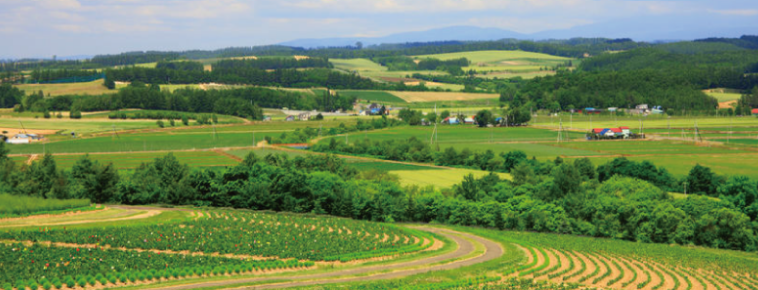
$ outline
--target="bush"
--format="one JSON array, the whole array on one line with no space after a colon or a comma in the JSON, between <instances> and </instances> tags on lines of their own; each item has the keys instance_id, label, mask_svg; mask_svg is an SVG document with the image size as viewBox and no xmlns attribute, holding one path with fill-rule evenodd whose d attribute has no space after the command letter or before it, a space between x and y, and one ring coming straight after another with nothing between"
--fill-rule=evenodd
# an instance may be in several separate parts
<instances>
[{"instance_id":1,"label":"bush","mask_svg":"<svg viewBox=\"0 0 758 290\"><path fill-rule=\"evenodd\" d=\"M164 128L165 126L165 125L163 121L161 120L159 120L155 123L159 126L157 127Z\"/></svg>"},{"instance_id":2,"label":"bush","mask_svg":"<svg viewBox=\"0 0 758 290\"><path fill-rule=\"evenodd\" d=\"M81 119L81 115L82 116L80 111L76 109L72 109L70 113L70 119Z\"/></svg>"},{"instance_id":3,"label":"bush","mask_svg":"<svg viewBox=\"0 0 758 290\"><path fill-rule=\"evenodd\" d=\"M51 117L51 115L49 111L45 110L43 114L43 117L46 119L50 119Z\"/></svg>"},{"instance_id":4,"label":"bush","mask_svg":"<svg viewBox=\"0 0 758 290\"><path fill-rule=\"evenodd\" d=\"M58 112L56 116L56 118L60 119L64 117L63 116L61 112Z\"/></svg>"},{"instance_id":5,"label":"bush","mask_svg":"<svg viewBox=\"0 0 758 290\"><path fill-rule=\"evenodd\" d=\"M170 119L169 124L170 122L170 126L174 127L175 126L175 122L174 119Z\"/></svg>"}]
</instances>

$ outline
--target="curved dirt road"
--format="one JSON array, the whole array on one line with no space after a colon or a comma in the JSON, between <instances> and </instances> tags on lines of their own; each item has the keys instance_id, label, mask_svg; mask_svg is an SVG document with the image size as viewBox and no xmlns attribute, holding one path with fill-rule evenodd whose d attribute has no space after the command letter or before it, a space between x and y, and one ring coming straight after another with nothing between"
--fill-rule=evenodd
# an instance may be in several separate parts
<instances>
[{"instance_id":1,"label":"curved dirt road","mask_svg":"<svg viewBox=\"0 0 758 290\"><path fill-rule=\"evenodd\" d=\"M426 227L417 227L416 229L432 232L442 235L452 240L458 245L458 249L447 254L406 262L349 269L343 271L287 277L267 277L239 279L211 282L202 282L190 284L156 288L163 290L179 290L212 287L223 287L227 285L236 285L246 283L263 282L269 280L279 280L283 279L294 280L289 282L235 288L238 289L267 289L350 282L398 278L433 271L455 269L488 261L501 257L503 253L502 245L484 238L466 233L461 233L445 229ZM484 253L474 257L461 260L456 260L473 253L476 247L469 241L459 236L476 241L484 246ZM341 276L364 274L384 270L395 270L390 272L358 277L343 277ZM431 265L425 268L419 266ZM444 262L450 260L455 260L448 263ZM406 268L417 267L413 269Z\"/></svg>"}]
</instances>

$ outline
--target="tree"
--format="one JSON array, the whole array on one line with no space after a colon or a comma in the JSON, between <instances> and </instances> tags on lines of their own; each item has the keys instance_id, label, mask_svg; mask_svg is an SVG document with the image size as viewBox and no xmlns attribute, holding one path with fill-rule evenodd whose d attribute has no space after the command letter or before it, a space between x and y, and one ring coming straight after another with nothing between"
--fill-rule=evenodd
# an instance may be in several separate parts
<instances>
[{"instance_id":1,"label":"tree","mask_svg":"<svg viewBox=\"0 0 758 290\"><path fill-rule=\"evenodd\" d=\"M554 180L556 186L560 194L563 194L559 197L561 197L569 193L577 191L581 185L582 179L579 172L572 164L568 163L562 163L561 165L554 168L551 174Z\"/></svg>"},{"instance_id":2,"label":"tree","mask_svg":"<svg viewBox=\"0 0 758 290\"><path fill-rule=\"evenodd\" d=\"M591 160L590 159L585 157L585 158L578 159L574 161L574 167L576 167L580 174L580 175L586 179L594 179L596 176L596 172L595 167Z\"/></svg>"},{"instance_id":3,"label":"tree","mask_svg":"<svg viewBox=\"0 0 758 290\"><path fill-rule=\"evenodd\" d=\"M157 124L159 128L164 128L165 126L164 122L161 120L157 120L156 124Z\"/></svg>"},{"instance_id":4,"label":"tree","mask_svg":"<svg viewBox=\"0 0 758 290\"><path fill-rule=\"evenodd\" d=\"M70 112L70 118L73 119L81 119L81 112L80 110L76 108L72 108Z\"/></svg>"},{"instance_id":5,"label":"tree","mask_svg":"<svg viewBox=\"0 0 758 290\"><path fill-rule=\"evenodd\" d=\"M363 48L363 43L360 41L359 41L355 43L355 47L359 50Z\"/></svg>"},{"instance_id":6,"label":"tree","mask_svg":"<svg viewBox=\"0 0 758 290\"><path fill-rule=\"evenodd\" d=\"M214 124L218 124L218 118L216 114L212 114L212 121Z\"/></svg>"},{"instance_id":7,"label":"tree","mask_svg":"<svg viewBox=\"0 0 758 290\"><path fill-rule=\"evenodd\" d=\"M449 117L450 116L450 112L448 110L444 110L444 112L443 110L439 116L439 119L442 120L443 120Z\"/></svg>"},{"instance_id":8,"label":"tree","mask_svg":"<svg viewBox=\"0 0 758 290\"><path fill-rule=\"evenodd\" d=\"M492 113L488 110L481 110L479 111L478 111L475 117L475 121L476 121L479 127L485 127L493 122L493 118Z\"/></svg>"},{"instance_id":9,"label":"tree","mask_svg":"<svg viewBox=\"0 0 758 290\"><path fill-rule=\"evenodd\" d=\"M320 113L319 113L315 116L314 120L323 120L324 118L322 114Z\"/></svg>"},{"instance_id":10,"label":"tree","mask_svg":"<svg viewBox=\"0 0 758 290\"><path fill-rule=\"evenodd\" d=\"M116 85L114 81L110 78L107 78L107 76L104 80L104 84L103 84L107 89L111 90L115 89Z\"/></svg>"},{"instance_id":11,"label":"tree","mask_svg":"<svg viewBox=\"0 0 758 290\"><path fill-rule=\"evenodd\" d=\"M692 169L686 179L688 188L688 192L699 194L703 194L711 196L716 196L719 183L719 178L707 167L697 164Z\"/></svg>"},{"instance_id":12,"label":"tree","mask_svg":"<svg viewBox=\"0 0 758 290\"><path fill-rule=\"evenodd\" d=\"M189 124L189 120L186 114L182 114L181 121L182 119L182 124L186 126L190 125Z\"/></svg>"},{"instance_id":13,"label":"tree","mask_svg":"<svg viewBox=\"0 0 758 290\"><path fill-rule=\"evenodd\" d=\"M43 114L43 117L46 119L50 119L51 117L51 115L49 111L45 110Z\"/></svg>"},{"instance_id":14,"label":"tree","mask_svg":"<svg viewBox=\"0 0 758 290\"><path fill-rule=\"evenodd\" d=\"M426 115L426 119L431 123L437 123L437 114L435 112L431 112Z\"/></svg>"}]
</instances>

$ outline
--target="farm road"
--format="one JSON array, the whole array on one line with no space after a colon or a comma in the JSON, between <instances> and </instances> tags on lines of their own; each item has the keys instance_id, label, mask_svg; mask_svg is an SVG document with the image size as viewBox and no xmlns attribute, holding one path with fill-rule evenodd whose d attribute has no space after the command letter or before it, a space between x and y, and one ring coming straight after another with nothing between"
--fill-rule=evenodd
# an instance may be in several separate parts
<instances>
[{"instance_id":1,"label":"farm road","mask_svg":"<svg viewBox=\"0 0 758 290\"><path fill-rule=\"evenodd\" d=\"M238 289L268 289L351 282L399 278L431 271L450 270L485 262L501 257L504 251L501 245L490 240L470 234L432 227L421 226L417 229L439 234L448 238L458 245L457 250L447 254L406 262L392 264L363 267L334 272L286 277L267 277L229 280L213 282L205 282L167 287L156 288L162 290L178 290L225 286L284 279L293 280L289 282L234 288ZM467 239L472 240L483 245L484 253L472 258L460 259L475 252L475 245ZM386 272L357 277L341 277L349 275L356 275L388 270L392 272Z\"/></svg>"}]
</instances>

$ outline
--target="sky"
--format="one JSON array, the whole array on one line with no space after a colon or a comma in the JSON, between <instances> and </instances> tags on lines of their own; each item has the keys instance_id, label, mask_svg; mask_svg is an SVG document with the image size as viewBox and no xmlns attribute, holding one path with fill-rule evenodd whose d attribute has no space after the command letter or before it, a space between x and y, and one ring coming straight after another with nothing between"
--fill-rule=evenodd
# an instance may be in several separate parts
<instances>
[{"instance_id":1,"label":"sky","mask_svg":"<svg viewBox=\"0 0 758 290\"><path fill-rule=\"evenodd\" d=\"M758 27L758 1L754 0L657 0L644 1L630 0L278 0L270 1L248 0L0 0L0 59L7 58L40 57L110 54L128 51L214 49L235 46L253 46L271 44L302 38L369 37L384 36L389 34L461 25L499 28L527 34L549 30L570 29L585 26L598 27L621 20L626 26L652 27L649 23L678 24L694 30L707 29L718 35L720 29L730 27Z\"/></svg>"}]
</instances>

